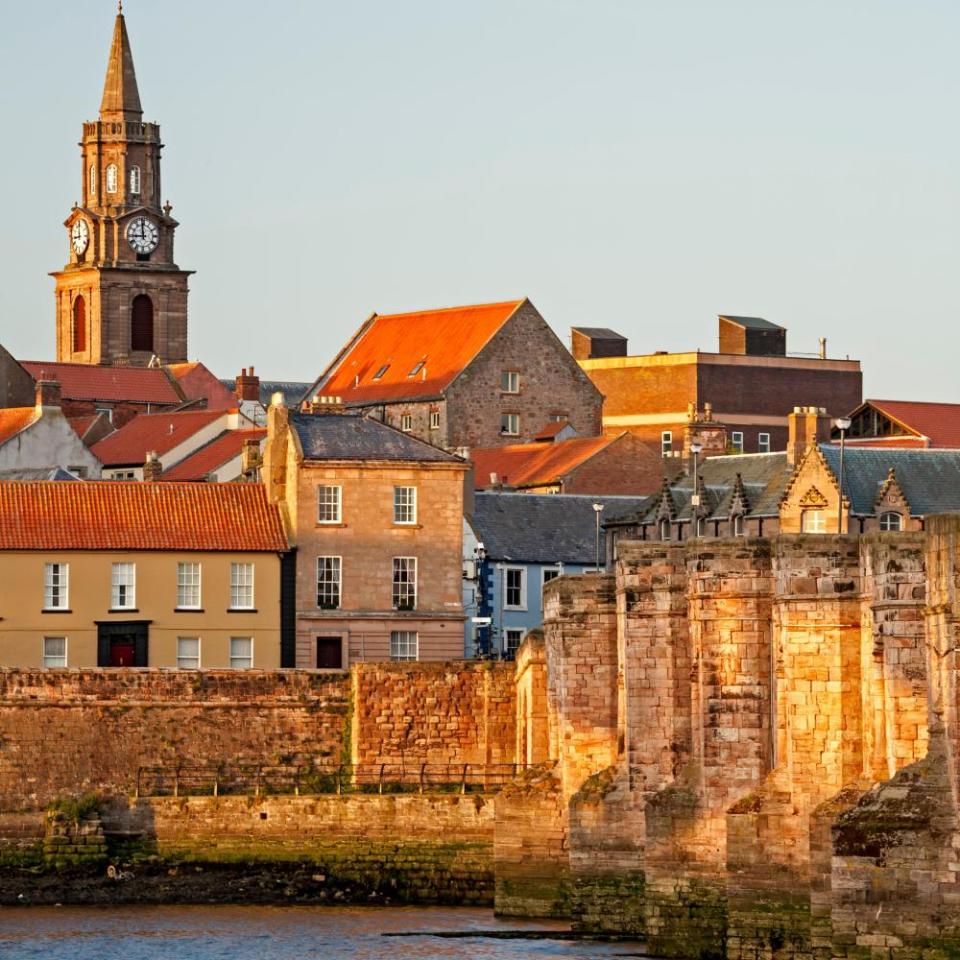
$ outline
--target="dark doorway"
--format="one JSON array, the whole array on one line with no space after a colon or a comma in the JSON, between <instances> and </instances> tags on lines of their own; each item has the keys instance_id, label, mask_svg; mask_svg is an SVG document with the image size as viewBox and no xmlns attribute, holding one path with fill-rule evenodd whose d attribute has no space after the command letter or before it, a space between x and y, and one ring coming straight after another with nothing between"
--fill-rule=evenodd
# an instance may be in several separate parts
<instances>
[{"instance_id":1,"label":"dark doorway","mask_svg":"<svg viewBox=\"0 0 960 960\"><path fill-rule=\"evenodd\" d=\"M148 651L149 621L131 621L129 622L98 622L98 667L148 667Z\"/></svg>"},{"instance_id":2,"label":"dark doorway","mask_svg":"<svg viewBox=\"0 0 960 960\"><path fill-rule=\"evenodd\" d=\"M317 669L343 669L342 641L340 636L319 636L317 640Z\"/></svg>"}]
</instances>

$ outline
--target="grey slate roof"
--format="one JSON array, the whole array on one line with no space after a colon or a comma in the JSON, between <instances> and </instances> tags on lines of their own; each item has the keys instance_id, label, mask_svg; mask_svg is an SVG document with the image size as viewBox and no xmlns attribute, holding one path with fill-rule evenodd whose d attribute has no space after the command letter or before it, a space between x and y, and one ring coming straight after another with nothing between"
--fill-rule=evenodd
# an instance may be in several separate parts
<instances>
[{"instance_id":1,"label":"grey slate roof","mask_svg":"<svg viewBox=\"0 0 960 960\"><path fill-rule=\"evenodd\" d=\"M607 339L626 340L626 337L608 328L586 327L574 327L573 330L586 336L599 339Z\"/></svg>"},{"instance_id":2,"label":"grey slate roof","mask_svg":"<svg viewBox=\"0 0 960 960\"><path fill-rule=\"evenodd\" d=\"M79 481L80 478L61 467L53 467L51 468L13 468L0 470L0 481Z\"/></svg>"},{"instance_id":3,"label":"grey slate roof","mask_svg":"<svg viewBox=\"0 0 960 960\"><path fill-rule=\"evenodd\" d=\"M746 329L771 330L781 330L786 329L779 325L758 317L751 317L735 316L723 314L719 315L720 319L724 319L732 322Z\"/></svg>"},{"instance_id":4,"label":"grey slate roof","mask_svg":"<svg viewBox=\"0 0 960 960\"><path fill-rule=\"evenodd\" d=\"M594 565L596 549L596 522L593 502L604 503L602 521L636 513L648 498L608 496L548 495L496 492L476 493L474 512L470 521L489 558L495 561L554 564L558 563Z\"/></svg>"},{"instance_id":5,"label":"grey slate roof","mask_svg":"<svg viewBox=\"0 0 960 960\"><path fill-rule=\"evenodd\" d=\"M267 381L261 380L259 387L259 401L264 407L268 407L274 393L279 392L283 394L285 405L292 409L296 409L303 397L312 385L306 382L286 381ZM235 387L235 380L221 379L220 381L224 386L233 391Z\"/></svg>"},{"instance_id":6,"label":"grey slate roof","mask_svg":"<svg viewBox=\"0 0 960 960\"><path fill-rule=\"evenodd\" d=\"M896 478L910 506L911 515L923 516L944 512L960 511L960 450L873 448L847 446L845 450L844 479L844 492L849 497L853 514L872 515L877 495L891 467L895 470ZM835 475L839 475L840 446L822 444L820 448Z\"/></svg>"},{"instance_id":7,"label":"grey slate roof","mask_svg":"<svg viewBox=\"0 0 960 960\"><path fill-rule=\"evenodd\" d=\"M306 460L384 460L414 462L438 462L463 463L460 458L373 419L354 414L308 414L291 412L289 419L299 438Z\"/></svg>"}]
</instances>

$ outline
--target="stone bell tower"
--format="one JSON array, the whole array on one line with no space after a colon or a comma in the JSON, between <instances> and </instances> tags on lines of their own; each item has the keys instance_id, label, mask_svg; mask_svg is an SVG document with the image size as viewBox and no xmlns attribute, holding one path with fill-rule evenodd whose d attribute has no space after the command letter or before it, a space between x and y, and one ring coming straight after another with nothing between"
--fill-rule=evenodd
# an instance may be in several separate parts
<instances>
[{"instance_id":1,"label":"stone bell tower","mask_svg":"<svg viewBox=\"0 0 960 960\"><path fill-rule=\"evenodd\" d=\"M121 3L116 18L98 121L83 123L80 205L75 205L65 223L70 261L55 274L57 361L109 365L148 365L155 356L164 364L187 360L187 304L189 271L181 270L174 261L174 236L177 225L169 204L161 206L161 143L159 125L144 122L131 50Z\"/></svg>"}]
</instances>

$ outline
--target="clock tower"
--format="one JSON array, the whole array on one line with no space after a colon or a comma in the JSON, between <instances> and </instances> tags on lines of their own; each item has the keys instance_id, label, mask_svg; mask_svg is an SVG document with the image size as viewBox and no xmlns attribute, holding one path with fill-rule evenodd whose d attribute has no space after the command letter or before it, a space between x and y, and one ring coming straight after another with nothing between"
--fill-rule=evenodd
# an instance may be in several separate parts
<instances>
[{"instance_id":1,"label":"clock tower","mask_svg":"<svg viewBox=\"0 0 960 960\"><path fill-rule=\"evenodd\" d=\"M161 143L159 125L144 123L130 45L121 5L117 14L98 121L84 123L81 146L82 203L75 205L65 223L70 260L55 276L57 361L109 365L148 365L155 356L162 364L187 360L187 308L189 271L181 270L174 261L174 236L177 223L171 216L171 205L161 206Z\"/></svg>"}]
</instances>

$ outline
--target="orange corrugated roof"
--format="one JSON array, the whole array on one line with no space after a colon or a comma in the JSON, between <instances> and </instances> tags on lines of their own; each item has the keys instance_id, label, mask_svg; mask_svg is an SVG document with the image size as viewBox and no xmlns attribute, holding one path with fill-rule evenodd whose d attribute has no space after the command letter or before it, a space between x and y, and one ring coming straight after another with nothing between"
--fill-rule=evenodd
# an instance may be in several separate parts
<instances>
[{"instance_id":1,"label":"orange corrugated roof","mask_svg":"<svg viewBox=\"0 0 960 960\"><path fill-rule=\"evenodd\" d=\"M147 452L156 451L160 456L177 446L198 431L225 415L225 411L208 411L204 410L174 413L144 414L137 417L109 436L94 445L91 450L105 466L117 466L138 465L144 462Z\"/></svg>"},{"instance_id":2,"label":"orange corrugated roof","mask_svg":"<svg viewBox=\"0 0 960 960\"><path fill-rule=\"evenodd\" d=\"M478 448L471 451L470 456L475 468L475 479L477 490L490 486L490 473L497 473L498 481L513 487L540 486L559 482L564 476L616 440L618 436L577 438L551 443L530 443L491 448Z\"/></svg>"},{"instance_id":3,"label":"orange corrugated roof","mask_svg":"<svg viewBox=\"0 0 960 960\"><path fill-rule=\"evenodd\" d=\"M183 401L164 369L139 367L106 367L69 363L22 361L21 364L35 380L52 380L60 382L62 397L67 400L127 401L137 403L178 404Z\"/></svg>"},{"instance_id":4,"label":"orange corrugated roof","mask_svg":"<svg viewBox=\"0 0 960 960\"><path fill-rule=\"evenodd\" d=\"M264 429L226 431L210 442L165 472L161 478L166 481L200 481L213 471L239 456L242 452L244 441L253 439L262 440L268 432Z\"/></svg>"},{"instance_id":5,"label":"orange corrugated roof","mask_svg":"<svg viewBox=\"0 0 960 960\"><path fill-rule=\"evenodd\" d=\"M0 444L4 443L19 433L37 419L37 411L35 407L27 407L25 408L12 408L0 409Z\"/></svg>"},{"instance_id":6,"label":"orange corrugated roof","mask_svg":"<svg viewBox=\"0 0 960 960\"><path fill-rule=\"evenodd\" d=\"M453 381L524 301L515 301L458 307L390 315L374 315L364 326L334 366L327 380L315 395L341 396L345 402L372 402L437 395ZM373 378L385 367L380 379Z\"/></svg>"},{"instance_id":7,"label":"orange corrugated roof","mask_svg":"<svg viewBox=\"0 0 960 960\"><path fill-rule=\"evenodd\" d=\"M0 482L0 550L169 550L281 552L288 548L277 507L270 505L261 484L178 484L95 481L91 482Z\"/></svg>"},{"instance_id":8,"label":"orange corrugated roof","mask_svg":"<svg viewBox=\"0 0 960 960\"><path fill-rule=\"evenodd\" d=\"M905 401L869 400L865 401L909 429L930 439L932 447L953 449L960 448L960 404Z\"/></svg>"}]
</instances>

